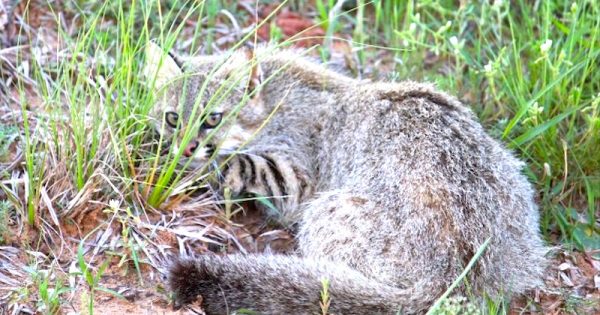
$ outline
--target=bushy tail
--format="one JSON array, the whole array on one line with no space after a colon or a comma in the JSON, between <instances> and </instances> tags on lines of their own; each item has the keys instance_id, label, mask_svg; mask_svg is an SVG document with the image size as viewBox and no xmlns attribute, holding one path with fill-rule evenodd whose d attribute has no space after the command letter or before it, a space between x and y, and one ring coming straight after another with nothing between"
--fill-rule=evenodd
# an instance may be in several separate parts
<instances>
[{"instance_id":1,"label":"bushy tail","mask_svg":"<svg viewBox=\"0 0 600 315\"><path fill-rule=\"evenodd\" d=\"M218 256L207 255L194 259L182 259L175 262L170 268L169 283L175 294L175 309L197 300L198 295L202 296L202 306L207 314L229 314L241 309L264 314L321 314L323 308L327 308L328 314L344 315L353 314L401 314L421 312L429 306L432 301L423 301L423 296L409 289L401 289L385 285L367 278L356 270L326 261L293 256L239 255ZM319 303L325 302L321 296L325 278L328 282L329 306L323 306Z\"/></svg>"}]
</instances>

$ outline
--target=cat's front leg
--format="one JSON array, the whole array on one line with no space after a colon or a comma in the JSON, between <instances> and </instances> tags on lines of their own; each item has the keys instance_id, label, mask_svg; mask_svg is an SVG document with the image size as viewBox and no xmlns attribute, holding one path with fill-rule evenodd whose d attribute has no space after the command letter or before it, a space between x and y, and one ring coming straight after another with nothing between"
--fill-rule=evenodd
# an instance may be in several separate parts
<instances>
[{"instance_id":1,"label":"cat's front leg","mask_svg":"<svg viewBox=\"0 0 600 315\"><path fill-rule=\"evenodd\" d=\"M313 181L308 168L297 159L285 152L267 151L248 153L239 153L232 157L225 165L221 174L221 192L228 188L233 196L248 194L260 199L264 203L269 203L282 212L295 212L300 204L312 195L314 187Z\"/></svg>"}]
</instances>

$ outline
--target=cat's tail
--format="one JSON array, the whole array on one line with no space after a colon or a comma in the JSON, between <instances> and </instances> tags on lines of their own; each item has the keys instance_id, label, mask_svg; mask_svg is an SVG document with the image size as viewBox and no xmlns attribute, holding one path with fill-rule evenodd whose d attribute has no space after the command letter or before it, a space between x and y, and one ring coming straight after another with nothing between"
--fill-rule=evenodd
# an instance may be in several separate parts
<instances>
[{"instance_id":1,"label":"cat's tail","mask_svg":"<svg viewBox=\"0 0 600 315\"><path fill-rule=\"evenodd\" d=\"M324 310L329 314L402 314L423 312L433 302L416 289L402 289L382 284L367 278L356 270L326 261L293 256L241 255L229 255L225 256L205 255L195 259L179 259L170 267L169 284L175 295L174 307L178 309L202 296L202 305L206 314L230 314L240 310L244 310L261 314L322 314Z\"/></svg>"}]
</instances>

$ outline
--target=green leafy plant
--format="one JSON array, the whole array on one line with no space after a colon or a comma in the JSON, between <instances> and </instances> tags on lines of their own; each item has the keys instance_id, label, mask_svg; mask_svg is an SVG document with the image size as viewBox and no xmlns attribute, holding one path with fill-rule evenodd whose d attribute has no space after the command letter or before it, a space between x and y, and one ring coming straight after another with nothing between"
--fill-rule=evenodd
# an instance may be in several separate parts
<instances>
[{"instance_id":1,"label":"green leafy plant","mask_svg":"<svg viewBox=\"0 0 600 315\"><path fill-rule=\"evenodd\" d=\"M8 160L9 146L18 138L19 132L16 127L12 125L8 125L0 124L0 162L9 162Z\"/></svg>"},{"instance_id":2,"label":"green leafy plant","mask_svg":"<svg viewBox=\"0 0 600 315\"><path fill-rule=\"evenodd\" d=\"M8 236L9 230L8 226L10 222L10 212L13 206L10 202L6 200L2 200L1 202L0 200L0 245L2 245L8 240Z\"/></svg>"},{"instance_id":3,"label":"green leafy plant","mask_svg":"<svg viewBox=\"0 0 600 315\"><path fill-rule=\"evenodd\" d=\"M327 279L323 279L321 285L322 283L322 289L320 293L321 300L320 300L319 304L321 309L322 315L326 315L329 314L329 309L331 302L331 298L329 292L329 280Z\"/></svg>"},{"instance_id":4,"label":"green leafy plant","mask_svg":"<svg viewBox=\"0 0 600 315\"><path fill-rule=\"evenodd\" d=\"M81 275L87 285L87 291L82 292L82 305L87 305L88 314L94 314L94 300L96 292L99 291L107 293L119 298L125 299L122 295L115 291L101 286L99 284L103 274L110 263L109 259L104 260L95 271L85 260L85 252L83 246L86 239L85 236L79 244L77 251L77 260Z\"/></svg>"}]
</instances>

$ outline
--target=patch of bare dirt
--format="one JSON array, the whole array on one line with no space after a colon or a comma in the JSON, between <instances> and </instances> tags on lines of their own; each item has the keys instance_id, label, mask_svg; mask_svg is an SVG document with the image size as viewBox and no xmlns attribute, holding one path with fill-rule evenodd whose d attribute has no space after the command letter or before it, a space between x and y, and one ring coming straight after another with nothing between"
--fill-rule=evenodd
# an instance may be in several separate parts
<instances>
[{"instance_id":1,"label":"patch of bare dirt","mask_svg":"<svg viewBox=\"0 0 600 315\"><path fill-rule=\"evenodd\" d=\"M271 36L272 23L280 30L285 40L293 39L294 44L298 47L310 47L316 45L321 44L325 35L325 30L311 19L297 12L293 12L287 7L275 12L279 4L266 5L258 11L258 19L256 25L266 21L269 23L264 23L257 31L258 37L264 41L269 41ZM274 13L274 18L267 19Z\"/></svg>"}]
</instances>

